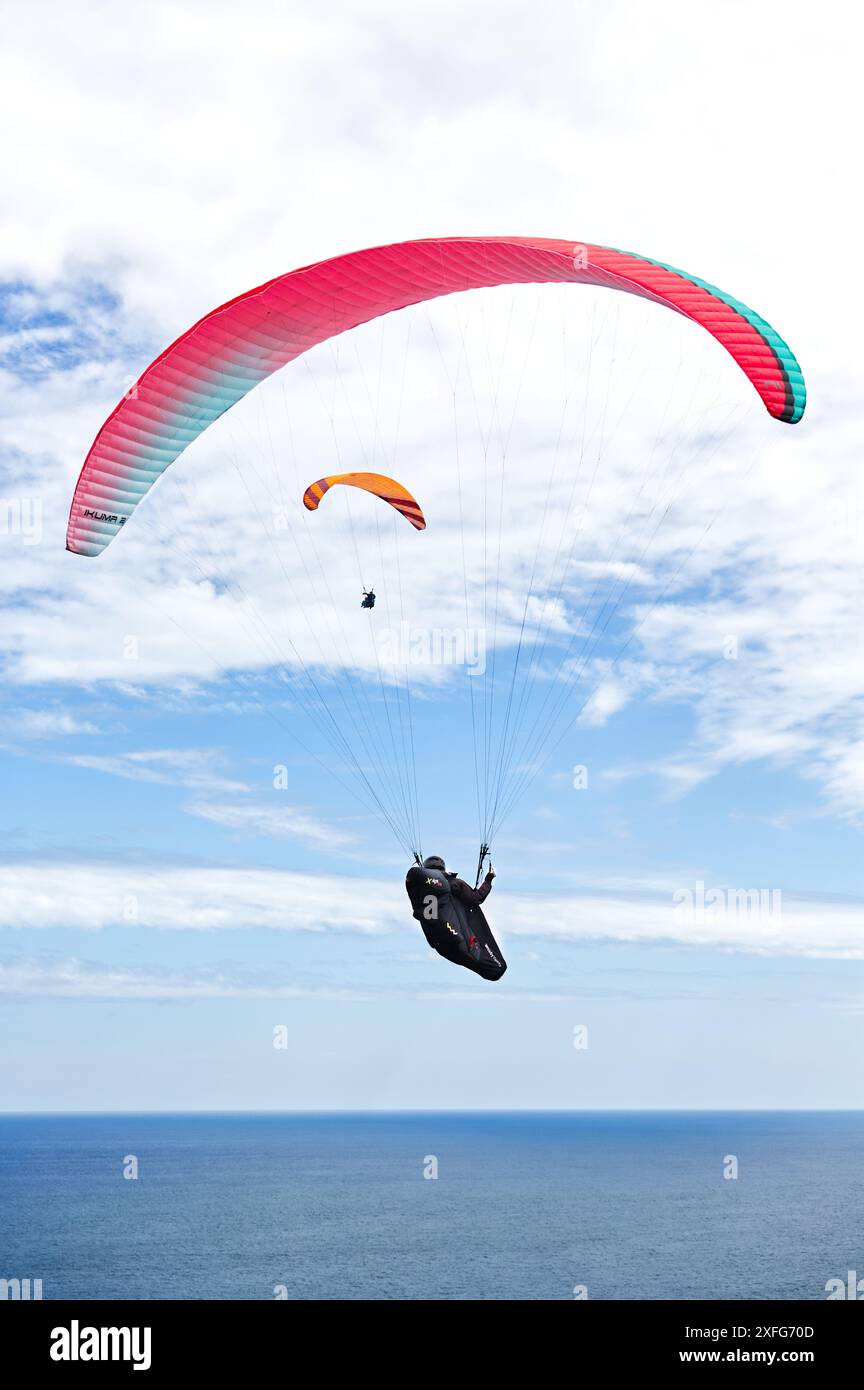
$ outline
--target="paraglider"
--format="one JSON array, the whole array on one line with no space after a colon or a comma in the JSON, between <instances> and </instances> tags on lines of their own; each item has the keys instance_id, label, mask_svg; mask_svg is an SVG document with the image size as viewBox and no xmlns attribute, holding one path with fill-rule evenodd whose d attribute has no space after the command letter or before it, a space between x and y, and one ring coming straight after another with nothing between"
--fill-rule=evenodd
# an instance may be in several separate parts
<instances>
[{"instance_id":1,"label":"paraglider","mask_svg":"<svg viewBox=\"0 0 864 1390\"><path fill-rule=\"evenodd\" d=\"M348 485L368 492L381 498L407 519L418 530L425 530L426 523L421 508L410 492L395 480L380 474L357 472L325 477L310 485L304 493L303 502L308 511L316 511L325 493L335 485Z\"/></svg>"},{"instance_id":2,"label":"paraglider","mask_svg":"<svg viewBox=\"0 0 864 1390\"><path fill-rule=\"evenodd\" d=\"M619 384L630 355L617 364L613 345L597 422L588 415L596 383L593 319L581 377L564 351L561 423L572 400L582 401L581 432L548 425L555 447L537 448L537 430L526 445L511 428L521 375L533 352L529 334L513 332L513 348L526 358L505 389L496 343L483 362L493 380L491 418L482 421L476 409L477 376L470 371L471 340L460 323L454 339L458 362L446 385L454 419L456 476L441 491L461 541L427 558L436 583L445 572L464 609L464 638L488 635L490 660L454 662L467 672L478 826L485 847L558 744L578 691L577 719L592 694L582 695L596 668L608 674L637 629L616 615L628 591L668 592L689 554L686 545L659 558L657 573L670 579L663 590L646 558L678 492L688 454L675 417L677 378L666 381L674 409L659 421L656 445L612 454L622 486L601 497L591 491L601 463L612 452L609 401L629 404ZM803 374L790 348L767 322L736 298L661 261L602 246L536 237L456 237L404 242L341 255L279 276L211 311L155 359L102 425L84 463L71 502L66 544L76 554L96 557L119 534L158 479L210 425L281 368L349 330L434 299L502 286L579 285L639 298L690 321L724 349L774 419L792 425L801 419L807 402ZM413 645L429 637L426 614L418 636L410 621L420 567L413 558L384 590L399 617L379 648L374 624L357 624L371 644L364 664L334 632L335 652L323 650L314 618L296 601L288 611L310 625L308 645L298 645L289 626L282 638L292 656L283 664L291 681L305 679L306 707L365 803L418 861L406 880L414 912L434 950L488 978L499 978L506 966L480 909L493 878L472 890L440 863L422 867L414 721L420 706L411 696ZM369 471L326 476L306 488L302 503L311 512L336 484L359 488L385 501L419 531L427 524L417 500L396 479ZM482 456L476 505L463 496L458 407L463 382L468 386ZM369 393L375 417L362 458L397 457L398 431L379 428L377 389ZM256 623L246 590L238 591L239 612L258 632L266 663L274 665L274 642L268 622ZM534 513L505 506L506 487L538 490ZM703 397L694 391L694 436L705 451L719 446L700 416ZM441 635L453 644L457 633L452 600ZM447 690L451 672L441 660L434 671L440 689ZM522 544L537 516L534 560ZM362 609L373 609L376 593L363 587ZM644 455L645 475L637 489L634 465ZM317 678L336 669L343 682ZM442 911L427 919L428 898ZM403 540L394 521L394 555ZM453 798L470 795L460 782ZM285 582L293 578L279 555ZM693 543L705 532L700 518Z\"/></svg>"},{"instance_id":3,"label":"paraglider","mask_svg":"<svg viewBox=\"0 0 864 1390\"><path fill-rule=\"evenodd\" d=\"M707 282L649 258L586 243L530 237L454 237L404 242L338 256L278 277L218 307L185 332L151 364L102 425L84 463L71 504L66 548L82 555L97 556L116 535L160 475L210 425L266 378L317 344L379 316L444 295L495 285L563 282L603 286L653 300L700 324L731 354L773 417L790 424L802 419L806 398L803 375L789 347L757 313Z\"/></svg>"},{"instance_id":4,"label":"paraglider","mask_svg":"<svg viewBox=\"0 0 864 1390\"><path fill-rule=\"evenodd\" d=\"M406 877L406 888L415 918L420 924L429 945L447 960L462 966L490 981L499 980L508 968L482 910L482 905L490 893L496 874L491 864L482 882L474 889L453 871L448 871L441 856L429 856L411 867Z\"/></svg>"}]
</instances>

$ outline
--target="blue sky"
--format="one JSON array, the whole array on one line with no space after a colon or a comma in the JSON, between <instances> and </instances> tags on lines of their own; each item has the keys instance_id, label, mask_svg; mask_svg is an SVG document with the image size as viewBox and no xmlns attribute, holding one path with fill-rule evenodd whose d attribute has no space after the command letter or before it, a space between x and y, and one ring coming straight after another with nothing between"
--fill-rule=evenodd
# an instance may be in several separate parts
<instances>
[{"instance_id":1,"label":"blue sky","mask_svg":"<svg viewBox=\"0 0 864 1390\"><path fill-rule=\"evenodd\" d=\"M420 15L378 3L310 18L299 7L155 6L148 36L123 31L114 6L67 6L48 36L27 5L9 5L2 91L4 184L11 196L0 239L0 399L2 412L0 1027L7 1057L0 1107L7 1109L858 1106L864 1020L861 816L864 805L860 392L853 383L857 287L824 246L826 206L844 226L851 192L838 179L857 86L819 17L803 6L729 7L709 45L686 7L430 6ZM157 352L214 305L271 276L353 246L462 231L577 237L643 252L702 275L760 311L790 341L811 393L802 425L787 429L764 417L745 383L710 340L656 308L603 292L495 291L362 330L256 391L189 449L99 560L63 549L70 492L98 424ZM386 710L375 682L404 615L415 634L479 631L502 673L512 657L526 574L538 555L555 660L534 690L562 692L561 736L493 843L498 878L489 907L510 971L497 987L434 956L405 909L405 852L382 824L320 767L339 762L297 679L295 652L321 676L333 707L368 698L374 718L396 711L405 686L387 669ZM472 876L478 840L467 676L459 664L419 658L411 669L424 848ZM299 507L303 486L340 466L394 471L416 491L431 523L422 537L330 495L311 518ZM585 420L601 457L576 562L559 596L548 563L570 541L569 472ZM578 680L561 663L585 600L634 579L612 628ZM642 557L647 520L630 516L646 458L685 459L665 526ZM496 646L483 598L493 574L486 538L503 547ZM775 140L778 109L797 111L794 177ZM489 530L502 454L508 456L504 523ZM531 506L538 479L550 480L551 520ZM728 101L731 63L750 97L745 110ZM360 580L375 583L376 620L359 611ZM761 890L769 907L741 908L737 894Z\"/></svg>"}]
</instances>

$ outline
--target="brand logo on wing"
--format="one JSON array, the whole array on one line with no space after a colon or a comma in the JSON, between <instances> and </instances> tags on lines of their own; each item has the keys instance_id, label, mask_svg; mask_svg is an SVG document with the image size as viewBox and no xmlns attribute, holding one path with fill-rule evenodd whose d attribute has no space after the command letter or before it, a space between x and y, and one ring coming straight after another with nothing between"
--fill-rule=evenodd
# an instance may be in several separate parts
<instances>
[{"instance_id":1,"label":"brand logo on wing","mask_svg":"<svg viewBox=\"0 0 864 1390\"><path fill-rule=\"evenodd\" d=\"M91 508L83 508L83 515L92 519L103 522L115 523L121 526L125 523L126 518L116 514L111 514L104 512L98 512Z\"/></svg>"}]
</instances>

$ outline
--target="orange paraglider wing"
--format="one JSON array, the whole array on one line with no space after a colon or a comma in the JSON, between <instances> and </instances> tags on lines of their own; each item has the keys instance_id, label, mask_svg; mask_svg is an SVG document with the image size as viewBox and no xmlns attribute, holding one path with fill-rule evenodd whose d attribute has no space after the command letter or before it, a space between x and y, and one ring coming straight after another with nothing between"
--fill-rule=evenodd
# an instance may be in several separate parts
<instances>
[{"instance_id":1,"label":"orange paraglider wing","mask_svg":"<svg viewBox=\"0 0 864 1390\"><path fill-rule=\"evenodd\" d=\"M425 530L426 523L422 510L413 495L397 481L387 476L371 473L358 472L324 477L311 484L304 493L303 502L306 508L311 511L317 510L322 497L332 487L339 484L352 486L371 493L381 498L403 515L418 530Z\"/></svg>"}]
</instances>

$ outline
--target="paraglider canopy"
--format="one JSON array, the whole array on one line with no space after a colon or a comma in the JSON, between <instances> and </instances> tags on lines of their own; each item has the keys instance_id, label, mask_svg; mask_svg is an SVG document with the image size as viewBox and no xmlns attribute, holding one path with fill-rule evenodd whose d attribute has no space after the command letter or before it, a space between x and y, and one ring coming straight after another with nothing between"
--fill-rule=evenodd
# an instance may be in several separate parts
<instances>
[{"instance_id":1,"label":"paraglider canopy","mask_svg":"<svg viewBox=\"0 0 864 1390\"><path fill-rule=\"evenodd\" d=\"M803 416L806 397L803 376L792 351L769 324L745 305L701 279L645 257L587 243L527 237L457 237L405 242L347 254L277 277L212 311L186 332L151 364L103 424L85 461L73 496L67 531L67 549L95 556L111 541L155 481L193 440L259 383L315 345L387 313L445 295L504 284L565 282L609 287L655 301L700 324L727 349L775 418L792 424Z\"/></svg>"},{"instance_id":2,"label":"paraglider canopy","mask_svg":"<svg viewBox=\"0 0 864 1390\"><path fill-rule=\"evenodd\" d=\"M424 530L426 526L425 518L419 504L409 491L394 479L380 474L364 472L353 472L344 474L327 476L310 485L304 493L303 504L309 511L316 511L325 493L335 485L345 485L354 487L380 497L408 520L417 530Z\"/></svg>"}]
</instances>

